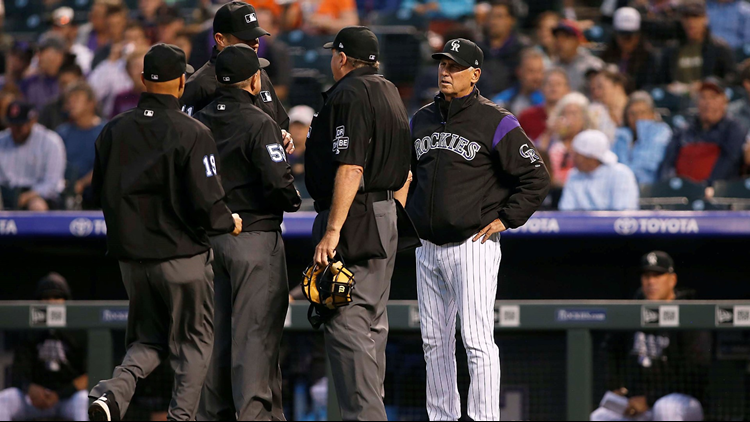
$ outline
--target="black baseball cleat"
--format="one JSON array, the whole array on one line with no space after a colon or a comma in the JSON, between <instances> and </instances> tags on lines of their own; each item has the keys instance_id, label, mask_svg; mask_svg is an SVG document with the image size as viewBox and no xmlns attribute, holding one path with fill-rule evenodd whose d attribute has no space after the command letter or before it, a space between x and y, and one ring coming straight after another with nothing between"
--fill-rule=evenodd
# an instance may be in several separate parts
<instances>
[{"instance_id":1,"label":"black baseball cleat","mask_svg":"<svg viewBox=\"0 0 750 422\"><path fill-rule=\"evenodd\" d=\"M115 400L112 392L108 391L103 395L92 403L89 408L88 413L90 421L120 421L120 412L119 407Z\"/></svg>"}]
</instances>

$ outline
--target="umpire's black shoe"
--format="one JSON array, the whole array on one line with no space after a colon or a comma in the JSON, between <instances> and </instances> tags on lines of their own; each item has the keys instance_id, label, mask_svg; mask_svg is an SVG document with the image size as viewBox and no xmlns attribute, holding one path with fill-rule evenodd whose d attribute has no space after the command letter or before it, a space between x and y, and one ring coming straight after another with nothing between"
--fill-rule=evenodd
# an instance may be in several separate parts
<instances>
[{"instance_id":1,"label":"umpire's black shoe","mask_svg":"<svg viewBox=\"0 0 750 422\"><path fill-rule=\"evenodd\" d=\"M120 410L118 405L114 399L114 396L112 392L108 391L103 395L92 403L89 408L88 413L90 421L120 421Z\"/></svg>"}]
</instances>

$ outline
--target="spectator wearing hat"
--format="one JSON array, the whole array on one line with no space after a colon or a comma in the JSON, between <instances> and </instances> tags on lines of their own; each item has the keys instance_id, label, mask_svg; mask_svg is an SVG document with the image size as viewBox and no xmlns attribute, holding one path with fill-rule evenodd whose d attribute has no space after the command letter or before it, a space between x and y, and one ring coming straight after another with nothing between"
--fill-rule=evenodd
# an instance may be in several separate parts
<instances>
[{"instance_id":1,"label":"spectator wearing hat","mask_svg":"<svg viewBox=\"0 0 750 422\"><path fill-rule=\"evenodd\" d=\"M294 153L289 156L289 160L295 180L295 184L299 191L302 198L311 198L305 186L305 155L307 135L314 116L315 112L311 107L303 105L293 107L289 112L290 122L290 128L289 132L296 141L295 144L296 148Z\"/></svg>"},{"instance_id":2,"label":"spectator wearing hat","mask_svg":"<svg viewBox=\"0 0 750 422\"><path fill-rule=\"evenodd\" d=\"M707 14L709 19L709 24L714 35L723 40L733 49L743 48L745 44L750 43L750 5L746 1L738 0L708 0L706 3Z\"/></svg>"},{"instance_id":3,"label":"spectator wearing hat","mask_svg":"<svg viewBox=\"0 0 750 422\"><path fill-rule=\"evenodd\" d=\"M58 77L59 92L61 93L54 101L50 102L43 107L39 114L39 123L51 130L55 130L59 126L67 121L68 117L65 108L65 102L63 94L69 86L76 82L83 80L83 73L79 65L75 63L70 62L63 65L60 69Z\"/></svg>"},{"instance_id":4,"label":"spectator wearing hat","mask_svg":"<svg viewBox=\"0 0 750 422\"><path fill-rule=\"evenodd\" d=\"M672 129L665 123L660 121L655 113L653 99L646 91L637 91L630 96L624 112L625 125L617 130L613 150L617 156L619 162L628 166L635 174L637 182L642 185L652 184L658 180L660 167L665 155L666 149L672 139Z\"/></svg>"},{"instance_id":5,"label":"spectator wearing hat","mask_svg":"<svg viewBox=\"0 0 750 422\"><path fill-rule=\"evenodd\" d=\"M61 125L56 130L64 142L67 155L66 179L69 186L73 187L72 192L78 197L83 196L83 201L88 204L87 208L91 207L90 188L95 158L95 142L106 122L97 115L97 104L95 95L91 87L84 82L78 82L69 87L65 93L65 107L70 121Z\"/></svg>"},{"instance_id":6,"label":"spectator wearing hat","mask_svg":"<svg viewBox=\"0 0 750 422\"><path fill-rule=\"evenodd\" d=\"M677 131L667 150L663 167L664 177L686 177L696 182L703 182L710 186L715 180L731 180L739 177L743 159L743 145L747 135L739 122L727 115L728 101L724 86L719 79L711 77L706 79L699 87L698 114L685 129Z\"/></svg>"},{"instance_id":7,"label":"spectator wearing hat","mask_svg":"<svg viewBox=\"0 0 750 422\"><path fill-rule=\"evenodd\" d=\"M545 69L544 60L544 54L537 49L529 48L522 53L519 65L515 72L518 82L493 98L494 102L502 107L506 108L514 114L519 115L528 108L538 106L544 103L544 95L541 89L544 81L544 73Z\"/></svg>"},{"instance_id":8,"label":"spectator wearing hat","mask_svg":"<svg viewBox=\"0 0 750 422\"><path fill-rule=\"evenodd\" d=\"M713 76L727 80L734 74L735 64L734 53L727 43L713 36L708 26L708 19L706 13L706 6L704 0L685 0L680 7L680 13L682 30L680 36L679 41L664 51L662 60L663 68L659 73L661 83L670 85L670 91L677 93L692 91L699 85L701 80Z\"/></svg>"},{"instance_id":9,"label":"spectator wearing hat","mask_svg":"<svg viewBox=\"0 0 750 422\"><path fill-rule=\"evenodd\" d=\"M32 105L25 102L16 101L9 105L6 118L10 128L0 132L0 187L5 208L35 211L45 211L54 206L64 186L64 176L66 156L64 144L56 133L37 123L37 114Z\"/></svg>"},{"instance_id":10,"label":"spectator wearing hat","mask_svg":"<svg viewBox=\"0 0 750 422\"><path fill-rule=\"evenodd\" d=\"M11 387L0 392L0 420L6 421L17 420L62 420L87 421L88 395L86 389L88 385L88 377L86 373L86 339L83 333L52 329L35 332L25 335L20 347L15 350L12 370ZM56 273L51 273L38 282L35 299L50 304L62 304L71 299L71 291L64 277Z\"/></svg>"},{"instance_id":11,"label":"spectator wearing hat","mask_svg":"<svg viewBox=\"0 0 750 422\"><path fill-rule=\"evenodd\" d=\"M24 79L19 83L19 87L24 95L25 99L34 106L39 109L57 97L59 93L58 78L60 69L65 62L67 54L67 46L65 42L62 38L55 36L49 36L40 42L37 58L38 58L37 73Z\"/></svg>"},{"instance_id":12,"label":"spectator wearing hat","mask_svg":"<svg viewBox=\"0 0 750 422\"><path fill-rule=\"evenodd\" d=\"M634 210L639 209L639 189L633 172L625 165L617 162L617 156L610 150L609 141L604 133L594 130L587 130L577 135L572 143L573 159L576 167L570 173L566 182L558 208L563 211L611 211Z\"/></svg>"},{"instance_id":13,"label":"spectator wearing hat","mask_svg":"<svg viewBox=\"0 0 750 422\"><path fill-rule=\"evenodd\" d=\"M42 37L43 39L49 36L57 36L65 40L69 52L75 55L75 61L85 74L90 73L93 56L93 52L83 45L76 43L78 32L78 25L74 22L75 13L72 8L66 6L55 9L52 15L52 28Z\"/></svg>"},{"instance_id":14,"label":"spectator wearing hat","mask_svg":"<svg viewBox=\"0 0 750 422\"><path fill-rule=\"evenodd\" d=\"M559 67L563 68L567 73L570 87L572 91L583 91L586 83L586 73L590 70L600 70L603 66L603 61L591 54L591 52L582 45L587 41L576 23L568 20L562 20L553 31L556 42L556 51L558 56L554 64Z\"/></svg>"},{"instance_id":15,"label":"spectator wearing hat","mask_svg":"<svg viewBox=\"0 0 750 422\"><path fill-rule=\"evenodd\" d=\"M518 80L516 71L520 63L522 51L531 45L531 41L516 31L516 13L512 1L506 0L496 0L491 3L491 8L484 28L485 36L485 43L481 46L485 54L483 71L488 82L486 86L488 99L493 97L516 84Z\"/></svg>"},{"instance_id":16,"label":"spectator wearing hat","mask_svg":"<svg viewBox=\"0 0 750 422\"><path fill-rule=\"evenodd\" d=\"M636 9L629 7L624 7L617 10L614 15L613 24L615 35L613 39L609 44L601 57L605 62L616 65L621 74L631 76L633 88L638 89L652 83L658 61L641 31L641 16Z\"/></svg>"},{"instance_id":17,"label":"spectator wearing hat","mask_svg":"<svg viewBox=\"0 0 750 422\"><path fill-rule=\"evenodd\" d=\"M545 75L542 87L542 92L544 99L544 103L535 107L531 107L520 113L518 119L521 126L527 134L529 138L535 140L547 130L547 122L549 114L555 108L557 103L566 95L570 92L567 75L564 70L558 68L554 68L547 71Z\"/></svg>"},{"instance_id":18,"label":"spectator wearing hat","mask_svg":"<svg viewBox=\"0 0 750 422\"><path fill-rule=\"evenodd\" d=\"M605 395L600 407L591 414L590 421L701 421L705 418L702 404L708 379L712 342L710 333L701 331L640 331L635 333L607 334L601 348L606 352L607 362L604 370L607 387L610 391ZM653 251L643 256L640 263L641 285L635 296L635 300L669 302L695 299L695 291L677 287L678 279L672 257L664 251Z\"/></svg>"}]
</instances>

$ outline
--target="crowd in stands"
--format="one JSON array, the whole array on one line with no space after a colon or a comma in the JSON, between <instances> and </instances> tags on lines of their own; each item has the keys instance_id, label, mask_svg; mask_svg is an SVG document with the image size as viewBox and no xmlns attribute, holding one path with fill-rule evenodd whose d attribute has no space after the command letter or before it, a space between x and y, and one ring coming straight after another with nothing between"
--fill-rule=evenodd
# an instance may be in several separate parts
<instances>
[{"instance_id":1,"label":"crowd in stands","mask_svg":"<svg viewBox=\"0 0 750 422\"><path fill-rule=\"evenodd\" d=\"M612 210L639 209L639 188L678 178L704 186L706 198L712 197L714 183L750 176L750 60L750 3L745 0L629 0L541 2L532 0L263 0L253 2L260 22L273 35L260 39L260 55L270 60L269 76L292 118L291 130L298 148L290 160L304 196L304 139L322 91L332 84L322 43L346 25L371 25L382 38L384 74L396 82L411 112L431 101L437 90L436 68L428 56L448 39L463 37L475 40L484 48L485 60L478 88L484 96L513 112L544 157L555 187L545 206L567 210ZM3 209L43 210L93 208L89 187L94 157L93 143L107 120L134 107L144 89L140 76L146 51L153 43L166 42L182 47L195 69L210 59L214 43L211 20L221 1L202 0L189 4L183 0L94 0L84 9L85 1L52 0L5 8L5 23L27 20L28 12L40 14L38 26L0 34L0 117L0 191ZM412 40L418 41L416 53L404 56L397 53ZM304 85L311 79L300 67L317 67L312 86Z\"/></svg>"}]
</instances>

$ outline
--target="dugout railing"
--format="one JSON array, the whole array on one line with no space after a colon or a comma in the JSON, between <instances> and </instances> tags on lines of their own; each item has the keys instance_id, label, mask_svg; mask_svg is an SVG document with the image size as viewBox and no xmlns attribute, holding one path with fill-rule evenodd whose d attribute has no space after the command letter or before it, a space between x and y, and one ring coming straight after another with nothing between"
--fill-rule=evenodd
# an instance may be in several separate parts
<instances>
[{"instance_id":1,"label":"dugout railing","mask_svg":"<svg viewBox=\"0 0 750 422\"><path fill-rule=\"evenodd\" d=\"M718 330L750 330L750 301L679 301L666 303L658 302L612 301L497 301L495 323L497 331L536 332L566 332L566 404L568 420L586 420L594 406L594 350L591 331ZM115 364L113 356L114 342L125 340L113 338L112 331L125 329L127 319L127 302L70 302L64 305L48 304L38 302L0 301L0 330L20 330L58 328L86 330L88 334L88 372L91 382L110 377ZM388 308L391 333L419 332L419 313L416 301L392 301ZM307 306L303 304L292 304L285 325L288 331L312 331L307 319ZM338 413L332 388L329 388L329 419L335 419Z\"/></svg>"}]
</instances>

